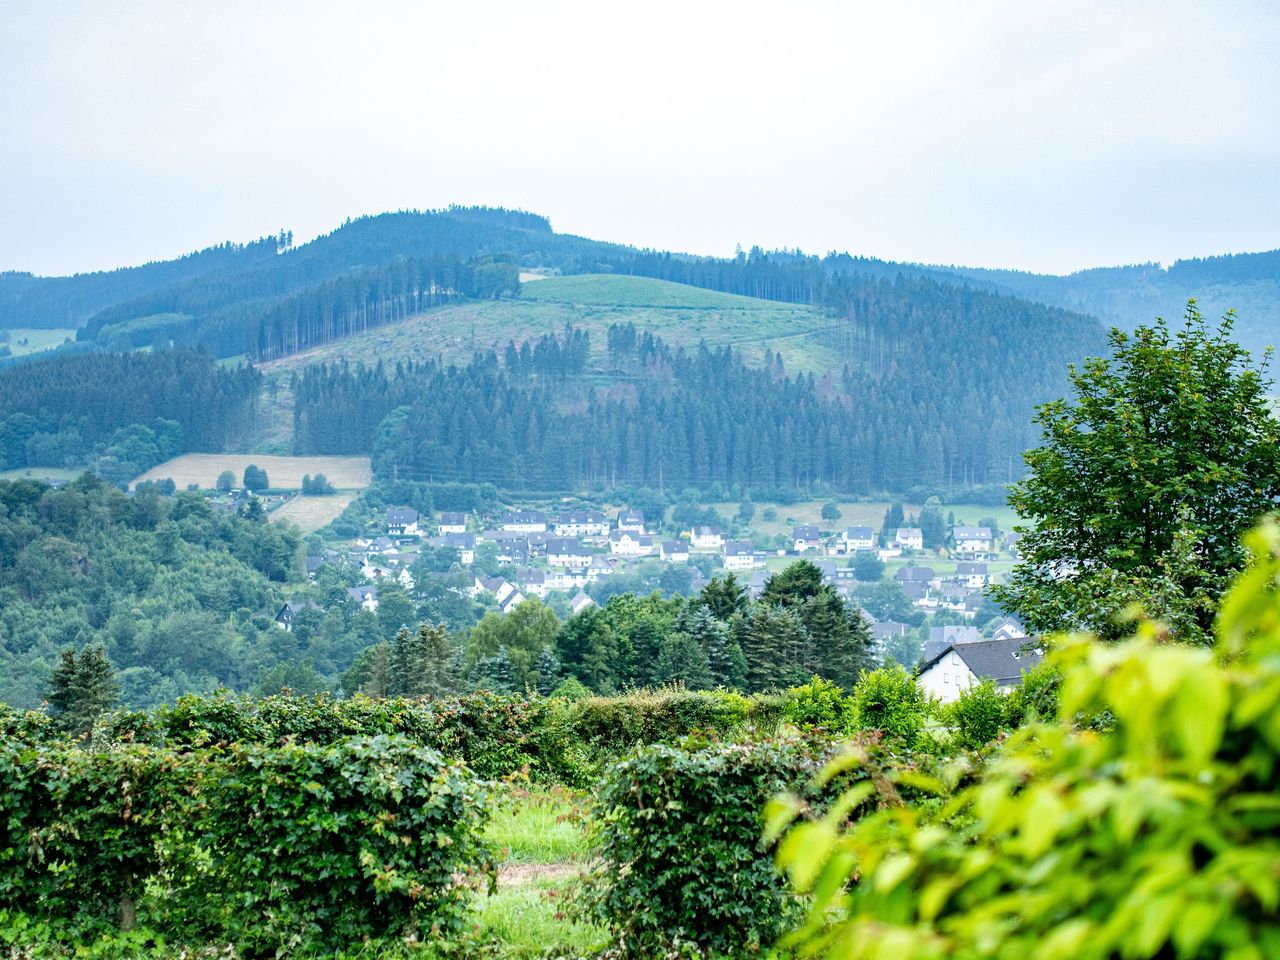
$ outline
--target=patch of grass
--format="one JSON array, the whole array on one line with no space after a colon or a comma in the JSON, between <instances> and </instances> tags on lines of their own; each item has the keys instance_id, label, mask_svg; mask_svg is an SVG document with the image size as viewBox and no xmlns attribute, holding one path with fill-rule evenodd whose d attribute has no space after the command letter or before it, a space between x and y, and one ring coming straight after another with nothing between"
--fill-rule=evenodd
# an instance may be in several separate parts
<instances>
[{"instance_id":1,"label":"patch of grass","mask_svg":"<svg viewBox=\"0 0 1280 960\"><path fill-rule=\"evenodd\" d=\"M71 481L82 475L88 468L66 468L30 466L0 472L0 480L11 480L23 478L41 480L60 480Z\"/></svg>"},{"instance_id":2,"label":"patch of grass","mask_svg":"<svg viewBox=\"0 0 1280 960\"><path fill-rule=\"evenodd\" d=\"M568 912L568 899L577 878L564 878L554 881L536 882L499 889L496 893L482 898L477 904L476 914L479 924L477 939L491 945L496 956L512 959L553 956L580 957L595 952L607 942L608 934L602 928L575 920Z\"/></svg>"},{"instance_id":3,"label":"patch of grass","mask_svg":"<svg viewBox=\"0 0 1280 960\"><path fill-rule=\"evenodd\" d=\"M358 490L368 486L372 479L369 457L321 456L287 457L262 454L193 454L180 456L155 467L136 478L134 482L172 478L180 491L193 482L204 489L213 489L219 474L224 470L231 470L238 486L247 465L254 464L266 471L272 489L299 489L304 475L324 474L331 484L339 490Z\"/></svg>"},{"instance_id":4,"label":"patch of grass","mask_svg":"<svg viewBox=\"0 0 1280 960\"><path fill-rule=\"evenodd\" d=\"M74 341L77 330L68 328L13 328L8 330L9 338L7 344L13 356L23 356L53 349L63 344L69 339Z\"/></svg>"},{"instance_id":5,"label":"patch of grass","mask_svg":"<svg viewBox=\"0 0 1280 960\"><path fill-rule=\"evenodd\" d=\"M503 797L486 827L485 838L498 852L503 862L510 864L549 864L579 862L589 858L591 845L585 825L581 798L564 789L549 791L526 791L513 789Z\"/></svg>"}]
</instances>

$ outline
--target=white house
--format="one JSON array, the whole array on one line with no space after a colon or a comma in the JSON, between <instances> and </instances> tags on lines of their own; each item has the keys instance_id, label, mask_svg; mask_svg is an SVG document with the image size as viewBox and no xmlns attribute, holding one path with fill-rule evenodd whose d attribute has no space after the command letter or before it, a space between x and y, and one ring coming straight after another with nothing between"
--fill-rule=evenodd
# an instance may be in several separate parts
<instances>
[{"instance_id":1,"label":"white house","mask_svg":"<svg viewBox=\"0 0 1280 960\"><path fill-rule=\"evenodd\" d=\"M462 534L466 532L466 517L464 513L456 512L440 512L437 518L439 535L454 534Z\"/></svg>"},{"instance_id":2,"label":"white house","mask_svg":"<svg viewBox=\"0 0 1280 960\"><path fill-rule=\"evenodd\" d=\"M653 537L636 533L630 530L617 529L611 532L609 539L611 553L624 556L648 556L654 551Z\"/></svg>"},{"instance_id":3,"label":"white house","mask_svg":"<svg viewBox=\"0 0 1280 960\"><path fill-rule=\"evenodd\" d=\"M547 590L545 581L546 576L542 570L526 567L518 569L515 575L515 580L525 594L542 598L546 596Z\"/></svg>"},{"instance_id":4,"label":"white house","mask_svg":"<svg viewBox=\"0 0 1280 960\"><path fill-rule=\"evenodd\" d=\"M635 534L645 534L644 512L637 510L622 510L617 517L617 529Z\"/></svg>"},{"instance_id":5,"label":"white house","mask_svg":"<svg viewBox=\"0 0 1280 960\"><path fill-rule=\"evenodd\" d=\"M596 605L594 600L584 592L580 591L573 596L570 602L571 615L576 615L591 607Z\"/></svg>"},{"instance_id":6,"label":"white house","mask_svg":"<svg viewBox=\"0 0 1280 960\"><path fill-rule=\"evenodd\" d=\"M975 683L985 679L992 679L1000 689L1007 690L1020 685L1023 674L1040 663L1043 656L1039 650L1023 651L1027 639L987 640L949 645L924 663L917 675L917 682L928 694L945 703L956 701L962 692Z\"/></svg>"},{"instance_id":7,"label":"white house","mask_svg":"<svg viewBox=\"0 0 1280 960\"><path fill-rule=\"evenodd\" d=\"M385 521L386 531L389 536L416 536L420 533L419 524L419 512L410 508L389 508L386 513Z\"/></svg>"},{"instance_id":8,"label":"white house","mask_svg":"<svg viewBox=\"0 0 1280 960\"><path fill-rule=\"evenodd\" d=\"M502 521L502 528L507 531L525 533L546 533L548 526L547 516L540 511L513 511L504 513Z\"/></svg>"},{"instance_id":9,"label":"white house","mask_svg":"<svg viewBox=\"0 0 1280 960\"><path fill-rule=\"evenodd\" d=\"M553 526L556 537L583 538L581 537L600 538L606 537L609 532L609 524L604 514L598 511L561 511L555 520Z\"/></svg>"},{"instance_id":10,"label":"white house","mask_svg":"<svg viewBox=\"0 0 1280 960\"><path fill-rule=\"evenodd\" d=\"M498 577L476 577L470 592L473 597L485 592L493 594L496 600L499 610L503 614L507 613L525 599L521 591L509 581Z\"/></svg>"},{"instance_id":11,"label":"white house","mask_svg":"<svg viewBox=\"0 0 1280 960\"><path fill-rule=\"evenodd\" d=\"M565 592L580 588L586 585L589 579L587 572L578 568L556 568L547 571L544 578L544 586L546 591L561 591Z\"/></svg>"},{"instance_id":12,"label":"white house","mask_svg":"<svg viewBox=\"0 0 1280 960\"><path fill-rule=\"evenodd\" d=\"M991 553L992 548L992 537L991 530L986 527L969 527L955 526L952 535L955 553L961 555L975 555Z\"/></svg>"},{"instance_id":13,"label":"white house","mask_svg":"<svg viewBox=\"0 0 1280 960\"><path fill-rule=\"evenodd\" d=\"M370 612L376 612L378 604L377 595L377 588L370 586L360 586L347 589L348 595L353 599L364 609Z\"/></svg>"},{"instance_id":14,"label":"white house","mask_svg":"<svg viewBox=\"0 0 1280 960\"><path fill-rule=\"evenodd\" d=\"M752 545L749 541L731 541L724 542L722 561L725 569L731 571L741 571L753 569L757 565Z\"/></svg>"},{"instance_id":15,"label":"white house","mask_svg":"<svg viewBox=\"0 0 1280 960\"><path fill-rule=\"evenodd\" d=\"M719 552L724 544L724 538L722 532L715 527L707 526L694 526L690 536L690 545L694 550Z\"/></svg>"},{"instance_id":16,"label":"white house","mask_svg":"<svg viewBox=\"0 0 1280 960\"><path fill-rule=\"evenodd\" d=\"M793 529L793 551L801 553L820 548L821 544L821 534L818 526L808 525L799 525Z\"/></svg>"},{"instance_id":17,"label":"white house","mask_svg":"<svg viewBox=\"0 0 1280 960\"><path fill-rule=\"evenodd\" d=\"M862 550L872 550L875 546L875 534L871 527L862 526L848 527L841 533L834 546L834 552L846 555Z\"/></svg>"},{"instance_id":18,"label":"white house","mask_svg":"<svg viewBox=\"0 0 1280 960\"><path fill-rule=\"evenodd\" d=\"M663 541L660 546L660 558L665 562L688 562L690 556L689 549L689 544L682 540Z\"/></svg>"},{"instance_id":19,"label":"white house","mask_svg":"<svg viewBox=\"0 0 1280 960\"><path fill-rule=\"evenodd\" d=\"M547 565L551 567L584 569L590 565L592 556L589 550L575 539L563 538L555 538L547 541L546 546Z\"/></svg>"},{"instance_id":20,"label":"white house","mask_svg":"<svg viewBox=\"0 0 1280 960\"><path fill-rule=\"evenodd\" d=\"M994 625L991 629L992 639L1014 639L1025 640L1027 636L1026 632L1021 623L1013 617L1005 617Z\"/></svg>"},{"instance_id":21,"label":"white house","mask_svg":"<svg viewBox=\"0 0 1280 960\"><path fill-rule=\"evenodd\" d=\"M923 550L923 536L921 528L898 528L895 538L898 545L904 549Z\"/></svg>"},{"instance_id":22,"label":"white house","mask_svg":"<svg viewBox=\"0 0 1280 960\"><path fill-rule=\"evenodd\" d=\"M986 562L972 561L959 561L957 565L955 577L958 582L972 589L981 589L987 586L990 579Z\"/></svg>"},{"instance_id":23,"label":"white house","mask_svg":"<svg viewBox=\"0 0 1280 960\"><path fill-rule=\"evenodd\" d=\"M458 550L460 562L464 565L471 565L474 561L476 538L473 534L462 533L458 534L447 534L442 537L444 547L451 547Z\"/></svg>"}]
</instances>

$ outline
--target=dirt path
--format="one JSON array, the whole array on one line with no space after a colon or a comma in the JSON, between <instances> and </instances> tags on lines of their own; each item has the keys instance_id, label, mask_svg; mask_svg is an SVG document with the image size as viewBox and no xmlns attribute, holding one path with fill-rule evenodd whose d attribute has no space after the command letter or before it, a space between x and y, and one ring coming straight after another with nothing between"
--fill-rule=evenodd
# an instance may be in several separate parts
<instances>
[{"instance_id":1,"label":"dirt path","mask_svg":"<svg viewBox=\"0 0 1280 960\"><path fill-rule=\"evenodd\" d=\"M498 870L498 887L514 887L547 880L558 880L572 877L584 869L584 864L570 862L568 863L538 864L501 864Z\"/></svg>"}]
</instances>

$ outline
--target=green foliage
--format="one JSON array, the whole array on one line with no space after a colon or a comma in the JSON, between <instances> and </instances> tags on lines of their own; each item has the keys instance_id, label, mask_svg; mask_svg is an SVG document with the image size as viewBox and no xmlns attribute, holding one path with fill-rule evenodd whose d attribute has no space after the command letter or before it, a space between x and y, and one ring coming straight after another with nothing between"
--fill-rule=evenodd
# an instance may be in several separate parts
<instances>
[{"instance_id":1,"label":"green foliage","mask_svg":"<svg viewBox=\"0 0 1280 960\"><path fill-rule=\"evenodd\" d=\"M770 849L761 842L761 810L765 800L777 792L809 782L821 764L801 742L774 742L728 745L662 745L645 748L610 769L596 796L600 861L583 896L588 914L611 929L622 956L642 958L657 956L742 956L767 946L800 915L799 903L774 869Z\"/></svg>"},{"instance_id":2,"label":"green foliage","mask_svg":"<svg viewBox=\"0 0 1280 960\"><path fill-rule=\"evenodd\" d=\"M837 503L833 501L828 501L821 507L821 517L824 521L833 522L837 521L842 518L842 513Z\"/></svg>"},{"instance_id":3,"label":"green foliage","mask_svg":"<svg viewBox=\"0 0 1280 960\"><path fill-rule=\"evenodd\" d=\"M386 737L351 738L329 746L287 744L277 747L238 745L207 759L199 790L202 802L190 828L207 862L181 864L189 883L176 894L173 917L208 916L215 928L250 952L292 943L304 947L345 947L367 937L421 935L431 928L456 931L461 925L469 885L457 882L454 874L484 876L490 869L479 839L488 801L463 767L405 739Z\"/></svg>"},{"instance_id":4,"label":"green foliage","mask_svg":"<svg viewBox=\"0 0 1280 960\"><path fill-rule=\"evenodd\" d=\"M217 491L225 493L229 492L235 487L235 475L230 469L221 471L216 479L215 487Z\"/></svg>"},{"instance_id":5,"label":"green foliage","mask_svg":"<svg viewBox=\"0 0 1280 960\"><path fill-rule=\"evenodd\" d=\"M1270 522L1248 539L1254 560L1222 600L1213 649L1162 643L1159 628L1144 622L1124 644L1102 644L1084 634L1060 638L1047 655L1050 667L1062 671L1057 714L1017 730L971 782L951 796L941 810L900 806L865 815L849 826L829 821L801 823L783 841L780 859L801 889L813 893L809 921L791 940L804 954L860 960L891 955L908 959L1036 957L1040 960L1109 960L1113 958L1262 958L1280 955L1276 868L1280 853L1280 527ZM1109 716L1102 731L1080 725L1078 717ZM842 806L856 810L860 795L850 794Z\"/></svg>"},{"instance_id":6,"label":"green foliage","mask_svg":"<svg viewBox=\"0 0 1280 960\"><path fill-rule=\"evenodd\" d=\"M1036 418L1043 431L1043 445L1025 455L1031 474L1014 487L1009 499L1027 526L1019 549L1024 558L1006 583L992 591L1002 604L1036 631L1087 629L1112 640L1125 635L1131 606L1164 623L1182 640L1209 643L1217 599L1231 574L1244 564L1238 537L1280 497L1280 424L1271 413L1265 360L1255 369L1248 354L1232 341L1233 316L1211 330L1191 300L1183 327L1172 332L1162 320L1129 335L1114 329L1110 338L1113 357L1091 360L1070 372L1074 401L1058 400L1040 407Z\"/></svg>"},{"instance_id":7,"label":"green foliage","mask_svg":"<svg viewBox=\"0 0 1280 960\"><path fill-rule=\"evenodd\" d=\"M243 487L247 490L255 492L265 491L269 486L269 480L265 470L255 465L251 464L245 467L243 475Z\"/></svg>"},{"instance_id":8,"label":"green foliage","mask_svg":"<svg viewBox=\"0 0 1280 960\"><path fill-rule=\"evenodd\" d=\"M952 726L956 745L969 749L980 749L992 742L1007 725L1010 704L991 679L987 679L973 684L961 691L959 698L946 708L945 717Z\"/></svg>"},{"instance_id":9,"label":"green foliage","mask_svg":"<svg viewBox=\"0 0 1280 960\"><path fill-rule=\"evenodd\" d=\"M856 718L852 701L836 683L815 676L809 683L787 690L783 715L786 722L805 730L821 729L837 735L854 728Z\"/></svg>"},{"instance_id":10,"label":"green foliage","mask_svg":"<svg viewBox=\"0 0 1280 960\"><path fill-rule=\"evenodd\" d=\"M866 672L861 675L851 694L851 704L854 726L865 731L878 731L887 739L910 747L914 746L924 724L929 707L926 696L911 674L896 665Z\"/></svg>"},{"instance_id":11,"label":"green foliage","mask_svg":"<svg viewBox=\"0 0 1280 960\"><path fill-rule=\"evenodd\" d=\"M119 690L112 665L101 647L87 647L78 653L72 649L63 651L59 664L52 671L47 699L56 725L65 732L77 736L87 736L98 718L114 706Z\"/></svg>"}]
</instances>

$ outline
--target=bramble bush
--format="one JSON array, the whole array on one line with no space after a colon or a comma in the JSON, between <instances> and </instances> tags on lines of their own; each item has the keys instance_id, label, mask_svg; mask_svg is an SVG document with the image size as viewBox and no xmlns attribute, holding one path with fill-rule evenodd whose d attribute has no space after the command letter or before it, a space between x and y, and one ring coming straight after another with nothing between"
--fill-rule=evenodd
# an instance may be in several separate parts
<instances>
[{"instance_id":1,"label":"bramble bush","mask_svg":"<svg viewBox=\"0 0 1280 960\"><path fill-rule=\"evenodd\" d=\"M330 745L239 746L181 751L125 744L106 751L6 743L0 751L0 900L33 929L47 928L71 943L137 921L147 930L234 944L251 954L285 947L318 950L347 948L366 937L417 936L459 929L469 886L458 879L470 876L481 882L493 872L480 839L489 798L464 766L399 736L345 739Z\"/></svg>"},{"instance_id":2,"label":"bramble bush","mask_svg":"<svg viewBox=\"0 0 1280 960\"><path fill-rule=\"evenodd\" d=\"M1247 539L1253 560L1221 602L1213 649L1168 644L1160 627L1147 623L1121 645L1107 645L1085 636L1058 638L1047 659L1061 677L1056 714L1015 731L970 784L959 789L939 811L905 805L869 813L851 824L829 818L795 824L779 848L779 861L812 900L808 921L788 940L804 956L938 960L945 957L1050 960L1111 960L1116 957L1257 960L1280 956L1280 537L1280 527L1270 521ZM775 833L796 812L797 804L777 803L770 822ZM856 810L860 795L852 792L842 806ZM1108 718L1101 730L1087 718Z\"/></svg>"},{"instance_id":3,"label":"bramble bush","mask_svg":"<svg viewBox=\"0 0 1280 960\"><path fill-rule=\"evenodd\" d=\"M617 949L624 957L684 956L740 956L766 947L801 914L801 906L773 865L771 850L761 842L761 809L766 800L780 790L799 788L811 782L823 763L813 745L797 739L720 745L697 740L679 744L648 746L610 768L598 791L595 814L599 831L599 861L583 895L583 910L612 930Z\"/></svg>"}]
</instances>

